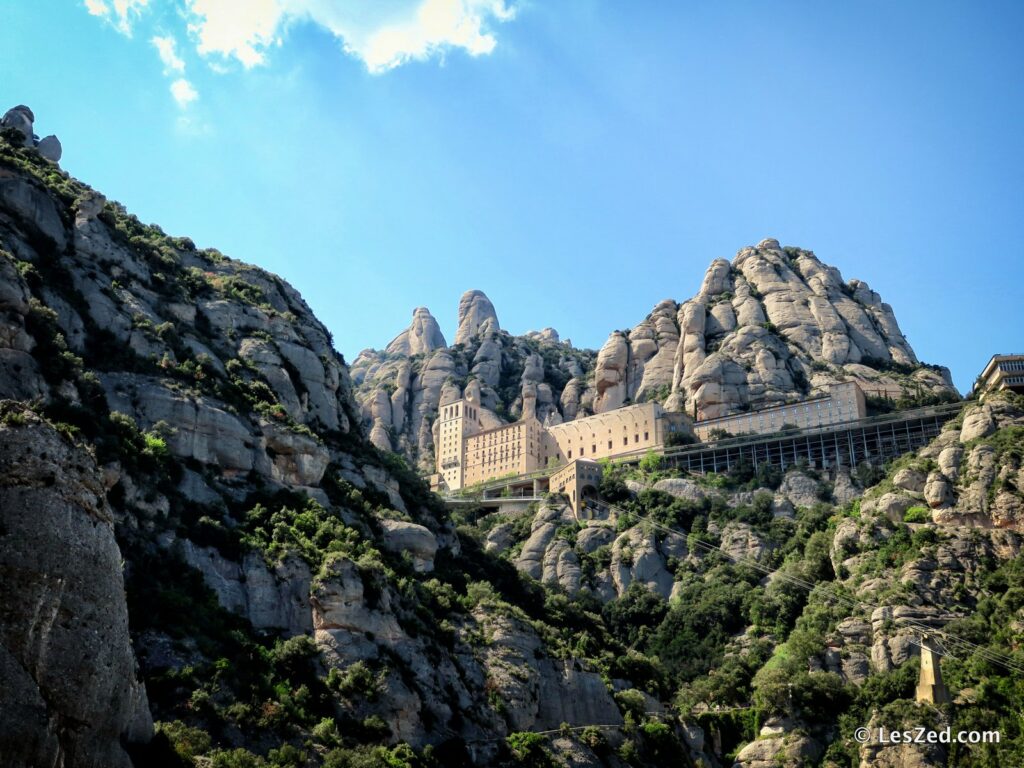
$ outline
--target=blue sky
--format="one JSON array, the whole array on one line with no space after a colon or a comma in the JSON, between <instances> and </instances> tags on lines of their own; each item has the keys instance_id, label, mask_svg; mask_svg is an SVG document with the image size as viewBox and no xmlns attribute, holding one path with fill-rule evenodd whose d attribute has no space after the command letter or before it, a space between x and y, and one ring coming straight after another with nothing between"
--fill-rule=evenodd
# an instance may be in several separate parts
<instances>
[{"instance_id":1,"label":"blue sky","mask_svg":"<svg viewBox=\"0 0 1024 768\"><path fill-rule=\"evenodd\" d=\"M807 249L882 293L922 360L949 365L964 391L992 352L1022 350L1019 312L1024 292L1024 144L1024 4L1017 2L688 2L556 0L35 0L5 3L0 31L0 101L34 108L37 132L62 138L65 168L150 222L280 274L299 288L350 361L366 346L381 347L408 324L414 306L428 305L451 341L459 295L469 287L487 291L510 332L553 326L577 345L599 347L610 331L637 324L661 298L686 299L696 291L709 262L769 236Z\"/></svg>"}]
</instances>

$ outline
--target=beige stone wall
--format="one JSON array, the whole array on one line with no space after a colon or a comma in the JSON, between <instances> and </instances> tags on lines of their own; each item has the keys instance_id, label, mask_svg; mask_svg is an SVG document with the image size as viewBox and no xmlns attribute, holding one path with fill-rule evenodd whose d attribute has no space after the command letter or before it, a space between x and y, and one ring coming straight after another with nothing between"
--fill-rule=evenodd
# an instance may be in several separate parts
<instances>
[{"instance_id":1,"label":"beige stone wall","mask_svg":"<svg viewBox=\"0 0 1024 768\"><path fill-rule=\"evenodd\" d=\"M792 425L802 428L825 426L857 420L866 417L866 405L863 393L854 381L831 385L828 395L795 403L698 422L694 423L694 431L699 440L706 441L714 429L721 429L734 435L749 434L765 434L779 431L785 425Z\"/></svg>"},{"instance_id":2,"label":"beige stone wall","mask_svg":"<svg viewBox=\"0 0 1024 768\"><path fill-rule=\"evenodd\" d=\"M544 429L538 420L532 418L474 434L465 440L464 461L465 470L464 485L469 486L504 476L525 474L542 467L541 453L544 442Z\"/></svg>"},{"instance_id":3,"label":"beige stone wall","mask_svg":"<svg viewBox=\"0 0 1024 768\"><path fill-rule=\"evenodd\" d=\"M457 490L499 478L525 474L551 466L560 466L578 459L598 459L645 451L662 446L670 430L689 430L689 420L682 414L667 414L658 403L639 404L545 428L536 418L528 417L518 422L483 430L475 401L464 399L440 406L438 444L435 448L437 459L437 489Z\"/></svg>"},{"instance_id":4,"label":"beige stone wall","mask_svg":"<svg viewBox=\"0 0 1024 768\"><path fill-rule=\"evenodd\" d=\"M660 405L656 403L645 403L618 409L549 427L548 432L550 438L546 446L545 457L554 457L558 464L579 458L592 459L610 458L624 454L655 448L664 444L667 421Z\"/></svg>"},{"instance_id":5,"label":"beige stone wall","mask_svg":"<svg viewBox=\"0 0 1024 768\"><path fill-rule=\"evenodd\" d=\"M580 517L583 508L582 504L586 490L592 488L595 496L600 484L602 473L602 468L596 461L584 459L575 459L549 477L549 490L554 493L566 494L575 514Z\"/></svg>"},{"instance_id":6,"label":"beige stone wall","mask_svg":"<svg viewBox=\"0 0 1024 768\"><path fill-rule=\"evenodd\" d=\"M465 474L464 443L466 438L481 431L479 408L476 403L465 399L460 400L442 405L439 410L439 420L438 443L435 447L436 463L436 471L440 478L440 486L453 490L458 490L466 484Z\"/></svg>"}]
</instances>

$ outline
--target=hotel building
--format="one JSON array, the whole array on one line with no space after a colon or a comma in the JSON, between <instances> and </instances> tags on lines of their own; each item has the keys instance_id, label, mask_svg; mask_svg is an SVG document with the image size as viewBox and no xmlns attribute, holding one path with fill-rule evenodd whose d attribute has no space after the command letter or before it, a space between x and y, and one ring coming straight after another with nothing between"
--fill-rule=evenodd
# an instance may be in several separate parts
<instances>
[{"instance_id":1,"label":"hotel building","mask_svg":"<svg viewBox=\"0 0 1024 768\"><path fill-rule=\"evenodd\" d=\"M986 365L974 386L974 392L981 394L1006 389L1010 390L1019 394L1024 394L1024 354L1007 354L1005 355L994 355Z\"/></svg>"}]
</instances>

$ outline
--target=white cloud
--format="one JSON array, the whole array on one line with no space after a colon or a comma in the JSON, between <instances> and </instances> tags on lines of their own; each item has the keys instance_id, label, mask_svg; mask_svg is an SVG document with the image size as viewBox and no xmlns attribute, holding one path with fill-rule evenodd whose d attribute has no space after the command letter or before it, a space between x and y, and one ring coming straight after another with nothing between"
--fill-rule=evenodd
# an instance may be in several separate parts
<instances>
[{"instance_id":1,"label":"white cloud","mask_svg":"<svg viewBox=\"0 0 1024 768\"><path fill-rule=\"evenodd\" d=\"M309 21L327 30L340 41L345 52L362 60L371 73L379 74L413 60L424 60L452 49L461 49L473 56L492 53L497 41L489 29L490 23L508 21L516 12L507 0L327 0L185 0L191 16L190 29L197 39L199 52L204 55L217 54L235 58L247 68L263 64L267 47L278 44L288 24L297 21Z\"/></svg>"},{"instance_id":2,"label":"white cloud","mask_svg":"<svg viewBox=\"0 0 1024 768\"><path fill-rule=\"evenodd\" d=\"M178 78L171 84L170 89L172 95L179 107L184 108L188 107L192 102L198 99L199 95L193 85L186 78Z\"/></svg>"},{"instance_id":3,"label":"white cloud","mask_svg":"<svg viewBox=\"0 0 1024 768\"><path fill-rule=\"evenodd\" d=\"M87 10L91 15L103 17L110 13L110 9L103 0L85 0L85 6Z\"/></svg>"},{"instance_id":4,"label":"white cloud","mask_svg":"<svg viewBox=\"0 0 1024 768\"><path fill-rule=\"evenodd\" d=\"M139 15L148 4L150 0L100 0L84 0L86 10L92 15L106 19L116 26L118 30L127 35L131 35L133 19Z\"/></svg>"},{"instance_id":5,"label":"white cloud","mask_svg":"<svg viewBox=\"0 0 1024 768\"><path fill-rule=\"evenodd\" d=\"M187 7L192 16L189 29L197 37L199 53L204 55L217 54L237 58L247 69L264 62L263 50L276 40L278 28L284 23L286 12L281 0L186 0Z\"/></svg>"},{"instance_id":6,"label":"white cloud","mask_svg":"<svg viewBox=\"0 0 1024 768\"><path fill-rule=\"evenodd\" d=\"M172 72L183 73L185 69L185 64L177 52L177 45L175 39L169 36L155 36L150 40L157 50L166 72Z\"/></svg>"}]
</instances>

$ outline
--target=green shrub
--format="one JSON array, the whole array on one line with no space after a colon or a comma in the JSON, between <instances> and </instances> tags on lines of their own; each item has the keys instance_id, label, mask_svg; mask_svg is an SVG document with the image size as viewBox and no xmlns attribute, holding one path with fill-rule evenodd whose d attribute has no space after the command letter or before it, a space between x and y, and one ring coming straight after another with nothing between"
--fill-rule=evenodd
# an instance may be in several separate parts
<instances>
[{"instance_id":1,"label":"green shrub","mask_svg":"<svg viewBox=\"0 0 1024 768\"><path fill-rule=\"evenodd\" d=\"M631 648L644 646L649 638L668 612L668 602L638 581L633 581L621 596L605 604L602 610L602 615L610 630L616 638Z\"/></svg>"},{"instance_id":2,"label":"green shrub","mask_svg":"<svg viewBox=\"0 0 1024 768\"><path fill-rule=\"evenodd\" d=\"M210 735L204 731L187 725L181 721L176 720L168 722L159 722L155 724L157 732L164 735L170 742L176 754L183 758L190 760L209 751L212 743Z\"/></svg>"},{"instance_id":3,"label":"green shrub","mask_svg":"<svg viewBox=\"0 0 1024 768\"><path fill-rule=\"evenodd\" d=\"M916 505L907 509L903 516L904 523L922 523L931 522L932 518L930 509L924 506Z\"/></svg>"},{"instance_id":4,"label":"green shrub","mask_svg":"<svg viewBox=\"0 0 1024 768\"><path fill-rule=\"evenodd\" d=\"M367 701L373 701L383 689L383 673L376 673L362 659L353 663L343 672L335 668L331 669L328 676L328 686L343 696L350 699L361 698Z\"/></svg>"},{"instance_id":5,"label":"green shrub","mask_svg":"<svg viewBox=\"0 0 1024 768\"><path fill-rule=\"evenodd\" d=\"M231 750L218 750L210 753L210 768L264 768L267 764L263 758L242 748L238 748Z\"/></svg>"},{"instance_id":6,"label":"green shrub","mask_svg":"<svg viewBox=\"0 0 1024 768\"><path fill-rule=\"evenodd\" d=\"M628 689L614 693L614 698L620 710L624 716L631 716L634 722L639 722L643 720L645 716L647 707L647 700L641 691L634 689Z\"/></svg>"},{"instance_id":7,"label":"green shrub","mask_svg":"<svg viewBox=\"0 0 1024 768\"><path fill-rule=\"evenodd\" d=\"M645 472L656 472L662 466L662 456L650 449L638 463L639 469Z\"/></svg>"},{"instance_id":8,"label":"green shrub","mask_svg":"<svg viewBox=\"0 0 1024 768\"><path fill-rule=\"evenodd\" d=\"M270 765L276 768L305 768L307 759L307 755L296 747L287 743L276 749L271 749L268 755Z\"/></svg>"},{"instance_id":9,"label":"green shrub","mask_svg":"<svg viewBox=\"0 0 1024 768\"><path fill-rule=\"evenodd\" d=\"M523 765L534 766L545 766L549 764L550 759L544 746L545 739L542 735L531 732L513 732L506 737L505 742L515 762Z\"/></svg>"}]
</instances>

